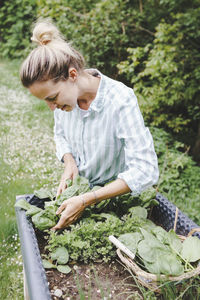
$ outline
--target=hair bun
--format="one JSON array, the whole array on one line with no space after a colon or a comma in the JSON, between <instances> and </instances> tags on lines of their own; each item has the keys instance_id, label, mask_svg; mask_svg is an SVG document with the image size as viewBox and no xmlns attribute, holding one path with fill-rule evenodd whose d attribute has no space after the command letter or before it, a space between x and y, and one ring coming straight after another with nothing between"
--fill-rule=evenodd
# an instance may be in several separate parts
<instances>
[{"instance_id":1,"label":"hair bun","mask_svg":"<svg viewBox=\"0 0 200 300\"><path fill-rule=\"evenodd\" d=\"M41 21L37 23L36 24L33 30L33 35L31 39L32 41L37 43L39 45L46 45L52 41L55 40L61 40L61 37L59 32L57 28L51 23L47 21Z\"/></svg>"}]
</instances>

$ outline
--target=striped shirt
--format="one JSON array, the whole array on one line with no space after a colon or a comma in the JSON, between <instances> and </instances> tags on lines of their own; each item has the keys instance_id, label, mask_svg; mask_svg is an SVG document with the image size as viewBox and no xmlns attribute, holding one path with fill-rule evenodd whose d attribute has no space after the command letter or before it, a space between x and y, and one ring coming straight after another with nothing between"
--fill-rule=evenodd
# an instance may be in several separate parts
<instances>
[{"instance_id":1,"label":"striped shirt","mask_svg":"<svg viewBox=\"0 0 200 300\"><path fill-rule=\"evenodd\" d=\"M154 148L152 137L148 128L146 128L133 90L122 83L107 77L96 70L101 78L97 93L88 110L83 110L77 105L72 111L68 112L57 109L54 112L54 118L55 122L54 131L54 137L56 145L56 155L60 161L65 153L71 153L75 159L80 175L87 178L92 186L105 183L118 178L124 180L131 190L133 194L138 194L150 186L157 183L159 173L158 168L157 157Z\"/></svg>"}]
</instances>

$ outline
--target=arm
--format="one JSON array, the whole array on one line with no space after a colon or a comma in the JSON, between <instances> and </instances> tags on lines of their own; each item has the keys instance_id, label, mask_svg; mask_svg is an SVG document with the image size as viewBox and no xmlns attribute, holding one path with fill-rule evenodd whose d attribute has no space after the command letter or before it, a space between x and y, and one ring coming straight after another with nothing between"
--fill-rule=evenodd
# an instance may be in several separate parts
<instances>
[{"instance_id":1,"label":"arm","mask_svg":"<svg viewBox=\"0 0 200 300\"><path fill-rule=\"evenodd\" d=\"M124 141L125 166L124 171L119 174L117 178L123 179L127 184L131 190L133 194L139 194L146 189L151 186L157 183L159 175L158 164L157 157L154 148L153 140L149 129L145 126L143 118L138 105L136 96L135 96L133 91L129 89L126 95L125 99L120 107L120 110L118 116L118 124L116 134L118 138Z\"/></svg>"},{"instance_id":2,"label":"arm","mask_svg":"<svg viewBox=\"0 0 200 300\"><path fill-rule=\"evenodd\" d=\"M79 217L86 206L91 205L102 200L112 197L124 194L131 191L134 194L138 194L150 186L156 183L158 179L158 171L157 158L154 149L152 137L148 129L144 126L144 122L137 103L137 100L133 92L129 92L126 96L126 101L119 103L120 105L116 102L116 104L119 108L118 114L118 126L116 132L117 138L118 138L124 141L125 164L123 172L118 175L118 179L94 192L87 193L79 196L73 197L63 202L57 213L62 213L60 220L54 229L61 229L71 224Z\"/></svg>"},{"instance_id":3,"label":"arm","mask_svg":"<svg viewBox=\"0 0 200 300\"><path fill-rule=\"evenodd\" d=\"M76 196L69 199L65 200L59 208L57 212L57 214L61 214L61 217L58 223L52 228L55 230L61 229L66 227L78 219L78 218L86 207L94 204L106 199L121 195L130 192L130 188L128 186L124 181L120 179L116 179L116 180L110 183L94 192L90 192L86 193L83 195Z\"/></svg>"},{"instance_id":4,"label":"arm","mask_svg":"<svg viewBox=\"0 0 200 300\"><path fill-rule=\"evenodd\" d=\"M74 178L78 175L78 167L77 169L76 163L71 153L67 153L63 155L64 167L64 171L61 177L61 180L59 186L57 190L57 194L56 197L60 195L67 187L66 182L67 179L71 179L73 182Z\"/></svg>"},{"instance_id":5,"label":"arm","mask_svg":"<svg viewBox=\"0 0 200 300\"><path fill-rule=\"evenodd\" d=\"M56 154L59 160L63 162L64 155L67 153L72 153L72 150L68 140L67 139L64 131L65 121L65 116L64 112L58 109L55 109L54 114L54 139L56 146Z\"/></svg>"},{"instance_id":6,"label":"arm","mask_svg":"<svg viewBox=\"0 0 200 300\"><path fill-rule=\"evenodd\" d=\"M64 164L64 171L61 177L61 180L59 186L57 190L57 196L61 194L66 188L67 187L66 182L67 179L71 179L73 180L78 174L78 169L75 161L72 155L72 150L66 138L64 130L65 118L65 113L56 109L54 112L54 122L55 120L54 129L54 138L56 146L56 152L58 159L62 161Z\"/></svg>"}]
</instances>

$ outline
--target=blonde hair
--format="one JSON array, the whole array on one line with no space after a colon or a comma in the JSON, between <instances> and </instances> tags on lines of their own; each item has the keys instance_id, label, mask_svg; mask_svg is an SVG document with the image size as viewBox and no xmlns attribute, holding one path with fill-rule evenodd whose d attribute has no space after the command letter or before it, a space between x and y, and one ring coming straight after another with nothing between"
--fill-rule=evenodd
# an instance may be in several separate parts
<instances>
[{"instance_id":1,"label":"blonde hair","mask_svg":"<svg viewBox=\"0 0 200 300\"><path fill-rule=\"evenodd\" d=\"M22 83L25 87L29 87L36 81L45 81L49 79L53 79L55 81L68 78L68 70L70 66L74 67L79 71L83 69L84 65L84 59L82 55L76 50L67 42L65 40L55 25L51 21L47 20L43 20L36 23L36 24L33 30L33 35L31 39L32 41L37 43L38 47L31 51L31 52L25 60L22 65L20 71L20 76Z\"/></svg>"}]
</instances>

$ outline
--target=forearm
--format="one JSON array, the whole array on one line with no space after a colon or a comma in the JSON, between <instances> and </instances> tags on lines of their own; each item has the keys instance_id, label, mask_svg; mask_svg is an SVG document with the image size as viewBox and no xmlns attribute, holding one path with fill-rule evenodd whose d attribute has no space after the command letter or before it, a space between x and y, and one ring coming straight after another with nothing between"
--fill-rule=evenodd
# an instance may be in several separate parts
<instances>
[{"instance_id":1,"label":"forearm","mask_svg":"<svg viewBox=\"0 0 200 300\"><path fill-rule=\"evenodd\" d=\"M70 153L66 153L63 155L63 159L62 157L64 164L65 168L66 168L71 164L76 164L75 160L74 159L72 154Z\"/></svg>"},{"instance_id":2,"label":"forearm","mask_svg":"<svg viewBox=\"0 0 200 300\"><path fill-rule=\"evenodd\" d=\"M64 228L68 226L72 223L77 220L77 219L81 214L85 207L99 202L105 199L111 198L117 196L130 192L130 189L125 182L121 179L116 179L116 180L105 186L101 188L100 188L94 192L89 192L82 195L76 196L73 197L64 201L58 209L56 213L61 215L61 217L58 223L52 229L56 230Z\"/></svg>"},{"instance_id":3,"label":"forearm","mask_svg":"<svg viewBox=\"0 0 200 300\"><path fill-rule=\"evenodd\" d=\"M57 195L55 196L59 196L67 187L67 185L66 180L71 179L73 182L74 178L78 175L78 169L75 161L71 153L65 153L62 158L63 158L64 166L64 171L61 177L61 180L57 190Z\"/></svg>"},{"instance_id":4,"label":"forearm","mask_svg":"<svg viewBox=\"0 0 200 300\"><path fill-rule=\"evenodd\" d=\"M127 184L126 184L124 180L120 179L116 179L116 180L99 189L94 192L89 192L83 195L82 197L84 206L89 206L99 202L103 200L118 196L124 194L125 194L131 191Z\"/></svg>"}]
</instances>

